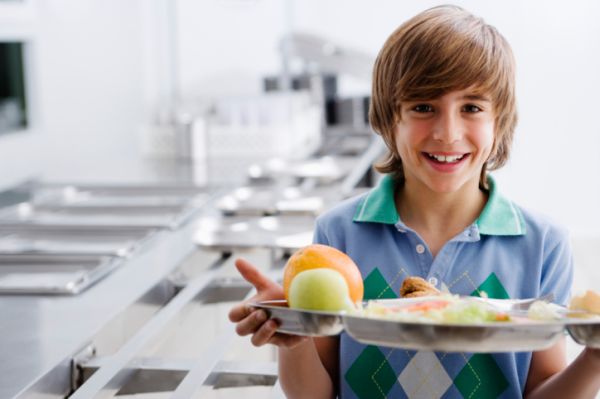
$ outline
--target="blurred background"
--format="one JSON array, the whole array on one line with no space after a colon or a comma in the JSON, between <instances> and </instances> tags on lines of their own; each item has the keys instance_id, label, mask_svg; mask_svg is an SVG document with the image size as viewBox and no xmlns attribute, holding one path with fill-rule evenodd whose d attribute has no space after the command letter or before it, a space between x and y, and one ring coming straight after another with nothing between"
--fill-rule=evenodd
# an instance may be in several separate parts
<instances>
[{"instance_id":1,"label":"blurred background","mask_svg":"<svg viewBox=\"0 0 600 399\"><path fill-rule=\"evenodd\" d=\"M263 91L264 78L282 73L281 37L292 32L310 33L374 58L388 34L407 18L437 2L358 1L310 0L295 1L259 0L154 1L32 0L0 2L0 39L22 43L26 69L27 127L20 133L0 134L0 185L8 185L43 172L49 167L62 173L65 157L127 159L142 157L143 139L156 124L165 122L173 108L193 108L217 99L257 96ZM595 177L600 166L598 123L595 110L599 108L600 32L600 5L594 1L514 1L498 4L473 1L454 2L491 22L511 42L518 64L518 96L520 117L511 162L497 174L505 192L521 204L551 214L575 233L596 234L600 228L600 180ZM338 84L342 96L369 95L369 82L354 75ZM43 171L39 165L47 160Z\"/></svg>"},{"instance_id":2,"label":"blurred background","mask_svg":"<svg viewBox=\"0 0 600 399\"><path fill-rule=\"evenodd\" d=\"M316 154L349 154L367 163L375 160L378 152L365 118L370 92L370 72L376 55L388 35L407 18L442 1L279 0L0 0L0 192L34 182L162 183L231 188L262 176L265 160L275 160L265 169L278 170L284 162L304 160ZM575 250L576 274L575 291L600 287L598 265L600 241L600 125L597 120L600 107L600 2L592 0L487 2L466 0L454 2L494 25L509 41L516 56L519 120L510 162L495 174L503 192L519 204L546 214L570 229ZM133 293L82 332L80 337L90 336L124 315L119 311L137 298ZM357 186L368 187L376 177L366 170L360 177L344 180L347 195ZM53 364L75 349L66 347L48 357L36 378L53 369ZM0 389L1 397L11 397L17 391ZM7 309L17 304L0 297ZM572 344L571 358L581 349ZM141 295L150 282L135 291ZM362 156L371 149L374 157Z\"/></svg>"}]
</instances>

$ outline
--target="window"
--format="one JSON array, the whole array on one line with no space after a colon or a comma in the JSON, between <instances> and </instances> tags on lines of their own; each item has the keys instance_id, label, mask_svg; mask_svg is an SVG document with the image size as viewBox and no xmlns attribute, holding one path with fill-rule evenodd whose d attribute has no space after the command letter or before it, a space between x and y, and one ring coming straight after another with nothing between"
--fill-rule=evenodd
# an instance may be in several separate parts
<instances>
[{"instance_id":1,"label":"window","mask_svg":"<svg viewBox=\"0 0 600 399\"><path fill-rule=\"evenodd\" d=\"M0 135L25 129L28 125L27 112L27 104L25 90L25 84L23 54L23 48L24 46L22 42L0 42Z\"/></svg>"}]
</instances>

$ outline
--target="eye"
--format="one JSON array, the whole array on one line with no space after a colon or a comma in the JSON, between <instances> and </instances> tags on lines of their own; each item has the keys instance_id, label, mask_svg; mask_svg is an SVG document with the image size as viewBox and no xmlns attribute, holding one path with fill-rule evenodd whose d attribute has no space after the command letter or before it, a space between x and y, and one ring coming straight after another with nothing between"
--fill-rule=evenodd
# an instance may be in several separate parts
<instances>
[{"instance_id":1,"label":"eye","mask_svg":"<svg viewBox=\"0 0 600 399\"><path fill-rule=\"evenodd\" d=\"M473 113L477 113L482 111L482 110L479 106L472 104L468 104L462 107L464 112Z\"/></svg>"},{"instance_id":2,"label":"eye","mask_svg":"<svg viewBox=\"0 0 600 399\"><path fill-rule=\"evenodd\" d=\"M433 112L433 108L431 105L427 104L418 104L414 106L413 105L412 110L418 113L424 113Z\"/></svg>"}]
</instances>

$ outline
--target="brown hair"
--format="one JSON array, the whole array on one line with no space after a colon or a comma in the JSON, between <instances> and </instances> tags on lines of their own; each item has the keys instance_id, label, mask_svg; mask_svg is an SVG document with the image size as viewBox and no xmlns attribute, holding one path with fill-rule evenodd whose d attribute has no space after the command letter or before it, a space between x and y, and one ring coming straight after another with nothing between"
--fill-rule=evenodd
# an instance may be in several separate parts
<instances>
[{"instance_id":1,"label":"brown hair","mask_svg":"<svg viewBox=\"0 0 600 399\"><path fill-rule=\"evenodd\" d=\"M393 173L396 179L404 179L402 161L396 149L395 138L395 126L400 119L401 102L437 98L451 91L465 89L472 86L480 93L491 97L495 118L495 139L491 154L482 170L480 185L487 188L486 170L500 169L508 159L517 119L515 92L515 64L510 45L499 32L481 19L456 6L439 6L424 11L403 24L388 38L376 59L373 73L372 94L369 117L373 129L382 136L389 150L384 160L375 167L378 171L384 173Z\"/></svg>"}]
</instances>

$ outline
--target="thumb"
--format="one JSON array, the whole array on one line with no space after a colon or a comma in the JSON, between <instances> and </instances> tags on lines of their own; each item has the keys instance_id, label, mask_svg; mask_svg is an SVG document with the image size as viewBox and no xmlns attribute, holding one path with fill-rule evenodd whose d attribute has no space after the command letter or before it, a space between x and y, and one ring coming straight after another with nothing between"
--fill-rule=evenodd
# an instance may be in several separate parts
<instances>
[{"instance_id":1,"label":"thumb","mask_svg":"<svg viewBox=\"0 0 600 399\"><path fill-rule=\"evenodd\" d=\"M254 266L246 260L240 258L235 260L235 265L237 269L244 279L250 283L255 287L258 292L271 288L277 285L274 281L271 280L263 274Z\"/></svg>"}]
</instances>

